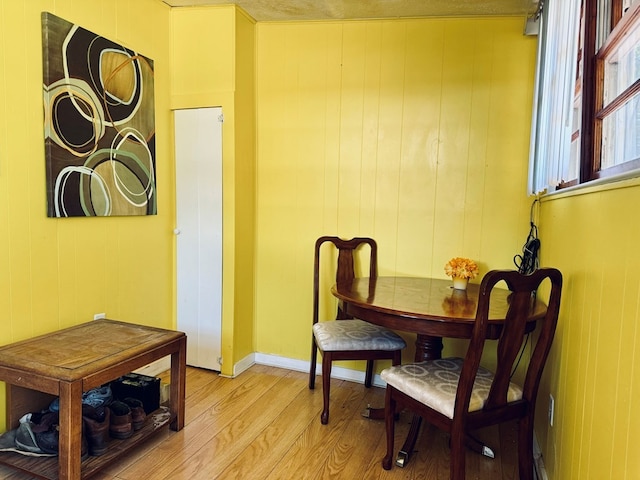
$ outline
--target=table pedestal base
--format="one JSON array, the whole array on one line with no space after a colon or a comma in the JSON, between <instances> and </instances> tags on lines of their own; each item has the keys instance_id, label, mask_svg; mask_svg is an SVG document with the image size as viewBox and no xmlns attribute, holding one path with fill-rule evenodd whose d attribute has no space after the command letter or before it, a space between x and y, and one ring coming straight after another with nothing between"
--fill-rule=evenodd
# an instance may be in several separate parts
<instances>
[{"instance_id":1,"label":"table pedestal base","mask_svg":"<svg viewBox=\"0 0 640 480\"><path fill-rule=\"evenodd\" d=\"M418 362L437 359L441 358L443 347L443 342L441 337L437 337L418 334L415 343L416 348L414 360Z\"/></svg>"},{"instance_id":2,"label":"table pedestal base","mask_svg":"<svg viewBox=\"0 0 640 480\"><path fill-rule=\"evenodd\" d=\"M414 450L422 422L422 418L418 415L414 415L411 424L407 437L403 445L399 451L395 462L397 466L404 467L409 461Z\"/></svg>"},{"instance_id":3,"label":"table pedestal base","mask_svg":"<svg viewBox=\"0 0 640 480\"><path fill-rule=\"evenodd\" d=\"M432 360L441 358L441 354L443 347L442 337L430 336L417 334L416 343L415 361L420 362L428 360ZM404 467L409 461L414 450L420 429L422 420L420 416L414 414L407 437L402 447L398 453L395 464L400 467Z\"/></svg>"},{"instance_id":4,"label":"table pedestal base","mask_svg":"<svg viewBox=\"0 0 640 480\"><path fill-rule=\"evenodd\" d=\"M407 465L414 450L415 444L417 440L422 421L421 417L417 415L414 415L411 424L410 429L404 444L398 453L395 463L397 467L403 467ZM481 441L470 435L465 436L465 443L468 448L475 452L490 458L495 458L495 455L492 449Z\"/></svg>"}]
</instances>

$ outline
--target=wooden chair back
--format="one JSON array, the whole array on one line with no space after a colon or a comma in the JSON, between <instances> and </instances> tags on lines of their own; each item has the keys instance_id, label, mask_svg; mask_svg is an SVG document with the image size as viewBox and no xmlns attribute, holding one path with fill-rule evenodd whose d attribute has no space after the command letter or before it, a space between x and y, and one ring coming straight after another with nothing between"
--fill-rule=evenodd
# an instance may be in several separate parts
<instances>
[{"instance_id":1,"label":"wooden chair back","mask_svg":"<svg viewBox=\"0 0 640 480\"><path fill-rule=\"evenodd\" d=\"M356 250L364 245L368 245L370 250L369 269L369 277L373 278L377 277L377 244L372 238L362 237L356 237L349 240L345 240L334 236L324 236L317 239L315 244L314 267L313 306L313 323L318 323L320 290L320 254L323 244L329 242L337 249L338 253L335 281L336 284L351 283L356 276L355 267L355 259L354 257ZM343 309L339 306L336 319L343 319L348 317L343 313Z\"/></svg>"},{"instance_id":2,"label":"wooden chair back","mask_svg":"<svg viewBox=\"0 0 640 480\"><path fill-rule=\"evenodd\" d=\"M483 452L487 449L469 434L475 429L518 419L518 470L520 480L533 480L533 427L536 398L543 369L548 357L558 320L563 276L556 268L542 268L527 276L516 271L498 270L491 271L484 276L480 285L476 316L468 349L464 359L453 357L448 359L420 362L413 365L416 372L420 370L423 380L412 379L413 372L406 366L383 371L382 375L387 381L385 415L387 453L382 462L383 468L390 469L392 461L396 413L402 408L408 408L433 425L450 433L450 480L461 480L465 479L465 444ZM505 282L510 291L508 298L508 309L497 342L490 344L496 347L496 367L492 372L484 368L479 375L480 362L485 349L490 318L492 314L491 295L495 285ZM513 377L529 337L538 339L533 344L523 382L512 381ZM544 287L547 308L542 318L533 317L535 298L543 291ZM448 388L444 390L437 380L441 379ZM468 412L474 392L473 411ZM449 409L453 401L453 412Z\"/></svg>"},{"instance_id":3,"label":"wooden chair back","mask_svg":"<svg viewBox=\"0 0 640 480\"><path fill-rule=\"evenodd\" d=\"M483 424L487 417L510 419L524 416L524 410L533 411L541 377L552 343L559 315L562 280L562 274L555 268L542 268L529 275L524 275L515 271L495 270L486 274L481 283L475 325L461 374L454 412L454 425L457 419L462 419L462 423L470 422ZM505 282L511 292L509 298L509 307L497 345L497 362L488 398L482 410L476 412L468 413L469 402L473 385L484 347L491 308L491 291L499 282ZM522 401L507 403L507 392L514 372L529 336L537 338L531 354L524 379ZM527 324L538 290L546 279L551 281L546 313L537 323L536 333L527 333Z\"/></svg>"}]
</instances>

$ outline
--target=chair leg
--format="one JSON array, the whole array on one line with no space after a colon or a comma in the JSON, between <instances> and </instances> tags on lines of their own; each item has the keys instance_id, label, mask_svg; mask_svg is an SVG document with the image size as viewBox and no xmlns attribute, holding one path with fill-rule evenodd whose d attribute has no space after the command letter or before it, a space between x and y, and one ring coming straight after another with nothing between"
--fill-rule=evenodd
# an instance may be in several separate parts
<instances>
[{"instance_id":1,"label":"chair leg","mask_svg":"<svg viewBox=\"0 0 640 480\"><path fill-rule=\"evenodd\" d=\"M386 388L385 401L385 419L386 437L387 451L385 457L383 458L382 465L385 470L389 470L392 468L394 447L395 423L395 418L396 402L392 395L392 387L388 385Z\"/></svg>"},{"instance_id":2,"label":"chair leg","mask_svg":"<svg viewBox=\"0 0 640 480\"><path fill-rule=\"evenodd\" d=\"M518 458L519 476L520 480L533 480L533 471L534 467L533 462L533 420L532 416L526 416L519 421L518 428Z\"/></svg>"},{"instance_id":3,"label":"chair leg","mask_svg":"<svg viewBox=\"0 0 640 480\"><path fill-rule=\"evenodd\" d=\"M366 364L365 383L364 383L366 388L370 388L372 384L373 375L374 361L372 360L367 360Z\"/></svg>"},{"instance_id":4,"label":"chair leg","mask_svg":"<svg viewBox=\"0 0 640 480\"><path fill-rule=\"evenodd\" d=\"M393 366L400 365L402 361L402 351L400 350L396 350L393 355L392 362L392 364Z\"/></svg>"},{"instance_id":5,"label":"chair leg","mask_svg":"<svg viewBox=\"0 0 640 480\"><path fill-rule=\"evenodd\" d=\"M315 340L315 338L312 334L312 343L311 356L309 376L309 389L313 390L315 387L316 370L317 358L317 346Z\"/></svg>"},{"instance_id":6,"label":"chair leg","mask_svg":"<svg viewBox=\"0 0 640 480\"><path fill-rule=\"evenodd\" d=\"M329 410L330 388L331 375L332 363L332 356L330 352L323 352L322 361L322 374L323 396L323 411L321 415L321 422L324 426L328 423L329 417Z\"/></svg>"},{"instance_id":7,"label":"chair leg","mask_svg":"<svg viewBox=\"0 0 640 480\"><path fill-rule=\"evenodd\" d=\"M465 472L466 468L465 461L466 454L465 449L465 436L464 431L457 432L457 434L452 430L450 441L450 480L465 480Z\"/></svg>"}]
</instances>

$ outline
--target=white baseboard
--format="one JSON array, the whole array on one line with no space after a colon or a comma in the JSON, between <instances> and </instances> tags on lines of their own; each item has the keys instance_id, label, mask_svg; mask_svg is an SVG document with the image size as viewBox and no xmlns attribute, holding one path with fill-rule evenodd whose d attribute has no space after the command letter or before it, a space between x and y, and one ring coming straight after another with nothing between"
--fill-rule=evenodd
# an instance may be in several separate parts
<instances>
[{"instance_id":1,"label":"white baseboard","mask_svg":"<svg viewBox=\"0 0 640 480\"><path fill-rule=\"evenodd\" d=\"M310 362L272 355L259 353L253 354L253 363L257 364L283 368L296 371L305 372L309 372ZM331 377L334 378L364 384L365 372L334 366L331 372ZM386 387L386 382L383 381L378 374L374 374L373 385L382 388ZM321 376L321 360L316 366L316 374ZM234 368L234 374L239 374L240 372Z\"/></svg>"},{"instance_id":2,"label":"white baseboard","mask_svg":"<svg viewBox=\"0 0 640 480\"><path fill-rule=\"evenodd\" d=\"M310 365L309 361L297 360L268 354L254 353L247 356L234 365L232 376L220 374L221 376L229 378L235 378L255 364L265 365L297 371L308 372ZM143 367L134 371L134 373L155 377L170 369L171 365L171 358L167 356ZM335 378L364 384L364 372L348 369L341 367L332 367L331 378ZM376 386L384 388L386 384L376 373L372 382ZM321 364L317 364L316 375L321 375Z\"/></svg>"},{"instance_id":3,"label":"white baseboard","mask_svg":"<svg viewBox=\"0 0 640 480\"><path fill-rule=\"evenodd\" d=\"M248 369L256 363L255 358L256 353L252 353L244 358L238 362L233 366L233 373L231 376L222 374L219 375L226 378L234 378L236 377Z\"/></svg>"}]
</instances>

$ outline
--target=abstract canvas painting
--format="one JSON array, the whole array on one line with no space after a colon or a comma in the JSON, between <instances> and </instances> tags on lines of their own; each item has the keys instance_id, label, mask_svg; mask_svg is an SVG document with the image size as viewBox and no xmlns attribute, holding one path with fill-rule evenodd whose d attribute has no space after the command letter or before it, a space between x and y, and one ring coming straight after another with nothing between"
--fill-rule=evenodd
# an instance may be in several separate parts
<instances>
[{"instance_id":1,"label":"abstract canvas painting","mask_svg":"<svg viewBox=\"0 0 640 480\"><path fill-rule=\"evenodd\" d=\"M157 213L154 101L154 72L153 61L130 49L47 12L42 12L43 65L43 83L47 209L48 217L152 215Z\"/></svg>"}]
</instances>

